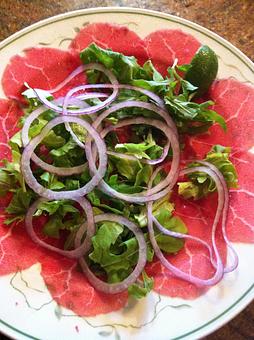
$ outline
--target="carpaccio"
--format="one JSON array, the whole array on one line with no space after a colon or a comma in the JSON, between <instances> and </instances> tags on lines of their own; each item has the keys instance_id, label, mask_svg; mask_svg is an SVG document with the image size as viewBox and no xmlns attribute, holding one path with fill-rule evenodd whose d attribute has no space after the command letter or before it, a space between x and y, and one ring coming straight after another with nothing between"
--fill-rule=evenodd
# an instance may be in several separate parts
<instances>
[{"instance_id":1,"label":"carpaccio","mask_svg":"<svg viewBox=\"0 0 254 340\"><path fill-rule=\"evenodd\" d=\"M138 35L127 28L110 24L99 23L88 25L80 31L70 44L69 50L65 51L51 48L31 48L25 51L24 56L14 56L6 67L2 80L2 86L7 98L0 100L0 148L1 158L10 158L10 150L7 143L9 139L17 130L16 124L21 114L20 104L23 104L21 94L24 82L39 88L53 88L80 64L78 52L93 42L104 48L108 48L129 55L135 55L141 64L150 58L159 71L165 75L167 67L177 58L180 64L189 62L201 44L194 37L179 30L162 30L151 33L143 40ZM253 130L254 126L254 89L233 79L215 81L207 96L216 102L214 109L224 116L229 127L226 134L215 124L207 133L201 136L186 139L187 155L190 159L203 157L213 144L220 144L232 147L232 158L239 175L239 188L230 192L230 210L228 219L227 230L230 240L236 242L254 242L254 228L252 224L254 219L254 184L249 175L249 170L254 166L254 156L248 151L254 144ZM69 260L38 247L29 239L22 224L9 227L4 225L4 209L11 197L6 197L0 200L0 259L0 276L28 268L36 262L41 262L41 274L53 298L61 305L72 310L78 315L90 316L117 310L125 306L127 299L127 292L111 296L96 292L77 268L77 263L73 260ZM196 204L175 198L176 212L186 222L190 233L208 241L211 233L211 224L216 206L216 194ZM192 299L204 293L204 289L174 277L156 260L145 269L155 280L155 291L173 297ZM207 278L214 273L205 249L187 240L184 250L173 256L167 258L182 269L202 278ZM222 257L226 261L226 247L218 231L217 241ZM83 75L69 85L74 85L85 81ZM68 90L64 88L61 95Z\"/></svg>"}]
</instances>

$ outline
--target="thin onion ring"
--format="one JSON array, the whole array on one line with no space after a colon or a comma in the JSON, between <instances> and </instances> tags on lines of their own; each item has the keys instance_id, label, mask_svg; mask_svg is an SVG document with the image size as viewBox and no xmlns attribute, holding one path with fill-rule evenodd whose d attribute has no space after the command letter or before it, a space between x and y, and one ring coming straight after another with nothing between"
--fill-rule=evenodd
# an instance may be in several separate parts
<instances>
[{"instance_id":1,"label":"thin onion ring","mask_svg":"<svg viewBox=\"0 0 254 340\"><path fill-rule=\"evenodd\" d=\"M28 186L32 188L37 194L45 198L54 200L61 199L68 199L74 197L78 197L83 196L93 190L95 186L99 183L105 174L107 166L107 160L106 147L104 142L101 138L95 129L88 123L82 119L76 117L64 116L60 116L62 117L57 117L50 121L42 130L40 134L33 138L25 148L22 154L21 161L21 168L23 176ZM43 139L51 129L57 125L66 122L73 122L78 124L85 128L92 137L93 137L98 150L99 156L99 165L98 170L91 180L81 188L74 191L67 191L55 192L49 189L44 188L41 184L38 183L31 170L30 164L30 160L35 148Z\"/></svg>"}]
</instances>

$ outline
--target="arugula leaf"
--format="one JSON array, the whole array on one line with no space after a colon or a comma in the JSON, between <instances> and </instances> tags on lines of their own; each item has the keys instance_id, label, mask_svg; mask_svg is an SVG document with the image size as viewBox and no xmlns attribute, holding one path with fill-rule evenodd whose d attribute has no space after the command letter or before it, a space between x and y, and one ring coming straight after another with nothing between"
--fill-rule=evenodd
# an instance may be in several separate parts
<instances>
[{"instance_id":1,"label":"arugula leaf","mask_svg":"<svg viewBox=\"0 0 254 340\"><path fill-rule=\"evenodd\" d=\"M187 233L187 229L183 221L178 217L174 216L169 216L168 211L162 210L157 218L161 225L167 229L171 231L177 232L180 233ZM156 234L155 232L157 242L161 250L162 250L168 253L175 253L182 249L184 245L184 240L166 235L160 234L162 233L157 232Z\"/></svg>"},{"instance_id":2,"label":"arugula leaf","mask_svg":"<svg viewBox=\"0 0 254 340\"><path fill-rule=\"evenodd\" d=\"M212 101L208 101L201 103L196 103L191 101L195 94L195 92L198 88L179 76L174 67L168 69L171 81L167 94L163 97L166 105L172 114L176 122L177 126L182 133L195 134L204 132L214 123L218 123L226 132L226 123L223 117L213 110L209 109L210 106L214 104ZM188 69L189 65L183 65L182 70ZM180 91L176 89L180 84Z\"/></svg>"},{"instance_id":3,"label":"arugula leaf","mask_svg":"<svg viewBox=\"0 0 254 340\"><path fill-rule=\"evenodd\" d=\"M93 62L98 62L104 65L106 68L111 70L116 76L118 80L122 83L128 83L139 74L143 69L139 66L135 57L129 57L117 52L113 52L112 50L108 49L103 49L98 46L94 43L92 43L80 53L80 57L83 63L86 64Z\"/></svg>"},{"instance_id":4,"label":"arugula leaf","mask_svg":"<svg viewBox=\"0 0 254 340\"><path fill-rule=\"evenodd\" d=\"M223 117L213 110L209 109L210 106L214 104L214 102L210 101L205 102L200 104L198 103L192 102L188 100L182 95L176 96L171 96L173 97L165 96L165 104L169 107L175 118L178 122L178 120L183 124L184 121L191 122L198 122L204 124L202 125L209 123L210 125L216 122L222 127L225 132L226 130L226 123ZM192 126L188 126L184 132L191 133ZM194 134L197 130L193 130Z\"/></svg>"},{"instance_id":5,"label":"arugula leaf","mask_svg":"<svg viewBox=\"0 0 254 340\"><path fill-rule=\"evenodd\" d=\"M161 225L165 228L169 230L181 233L187 233L187 229L183 221L178 217L172 215L174 211L174 205L169 200L169 194L153 204L153 214ZM160 249L166 252L170 253L174 253L178 251L183 248L184 244L184 240L175 238L170 236L164 235L162 233L155 229L155 236ZM135 214L134 218L139 224L143 228L147 226L147 213L146 208L143 208L139 214Z\"/></svg>"},{"instance_id":6,"label":"arugula leaf","mask_svg":"<svg viewBox=\"0 0 254 340\"><path fill-rule=\"evenodd\" d=\"M13 222L14 221L19 221L23 220L31 203L31 202L34 197L34 193L30 190L25 192L20 188L16 190L16 191L13 195L11 202L5 210L7 213L14 216L9 218L5 220L4 224L9 224Z\"/></svg>"},{"instance_id":7,"label":"arugula leaf","mask_svg":"<svg viewBox=\"0 0 254 340\"><path fill-rule=\"evenodd\" d=\"M137 299L143 298L144 297L153 289L154 283L154 279L148 276L144 270L142 273L142 282L136 283L128 287L128 291L129 295Z\"/></svg>"},{"instance_id":8,"label":"arugula leaf","mask_svg":"<svg viewBox=\"0 0 254 340\"><path fill-rule=\"evenodd\" d=\"M112 203L109 205L101 202L102 195L98 190L94 190L87 194L87 196L93 206L101 208L107 210L105 211L110 211L117 214L122 215L123 215L123 211L116 208L112 206L114 202L114 201L109 203Z\"/></svg>"},{"instance_id":9,"label":"arugula leaf","mask_svg":"<svg viewBox=\"0 0 254 340\"><path fill-rule=\"evenodd\" d=\"M103 222L99 227L96 234L92 239L93 248L93 252L89 254L89 259L94 263L98 264L107 274L108 282L117 282L121 281L129 275L133 269L132 268L136 265L138 257L138 243L135 237L129 235L130 232L123 228L123 226L114 222ZM144 235L148 246L147 251L147 260L152 262L153 254L153 250L148 240L148 234Z\"/></svg>"},{"instance_id":10,"label":"arugula leaf","mask_svg":"<svg viewBox=\"0 0 254 340\"><path fill-rule=\"evenodd\" d=\"M65 188L65 184L59 181L58 182L57 176L51 173L45 172L39 177L43 180L44 183L42 184L49 189L54 190L60 190L64 188Z\"/></svg>"},{"instance_id":11,"label":"arugula leaf","mask_svg":"<svg viewBox=\"0 0 254 340\"><path fill-rule=\"evenodd\" d=\"M157 145L151 133L149 133L147 137L143 142L139 143L126 143L118 144L114 147L117 152L124 153L135 156L139 159L145 158L146 159L155 159L160 157L163 149L161 146Z\"/></svg>"},{"instance_id":12,"label":"arugula leaf","mask_svg":"<svg viewBox=\"0 0 254 340\"><path fill-rule=\"evenodd\" d=\"M153 171L152 166L147 164L148 165L144 165L143 168L138 171L135 182L134 186L136 187L141 185L142 184L147 185L151 177Z\"/></svg>"},{"instance_id":13,"label":"arugula leaf","mask_svg":"<svg viewBox=\"0 0 254 340\"><path fill-rule=\"evenodd\" d=\"M156 70L151 61L152 60L148 60L143 66L143 70L146 74L146 79L136 79L132 80L132 85L144 88L151 91L155 93L163 93L165 92L167 87L170 83L170 81L168 78L164 79L160 73Z\"/></svg>"},{"instance_id":14,"label":"arugula leaf","mask_svg":"<svg viewBox=\"0 0 254 340\"><path fill-rule=\"evenodd\" d=\"M6 195L8 191L15 188L15 184L16 182L14 177L8 172L3 168L0 168L0 196L2 197Z\"/></svg>"},{"instance_id":15,"label":"arugula leaf","mask_svg":"<svg viewBox=\"0 0 254 340\"><path fill-rule=\"evenodd\" d=\"M238 184L237 173L235 167L229 158L231 149L220 145L215 145L207 154L204 160L214 165L218 168L222 174L227 184L228 188L237 188ZM192 198L196 200L206 196L210 193L216 191L216 186L214 182L210 177L210 176L204 173L194 173L187 176L192 181L188 182L182 182L178 183L178 193L186 199ZM199 165L198 161L188 165L191 167Z\"/></svg>"},{"instance_id":16,"label":"arugula leaf","mask_svg":"<svg viewBox=\"0 0 254 340\"><path fill-rule=\"evenodd\" d=\"M92 43L80 53L80 57L83 63L85 64L93 62L98 62L104 65L105 67L113 72L121 84L122 83L127 83L147 89L152 91L158 93L165 91L167 86L169 83L169 79L164 79L160 73L156 70L150 60L145 63L142 67L138 64L136 58L132 56L126 56L120 53L113 51L109 49L105 49L101 48L94 43ZM93 83L98 81L98 71L88 71L88 77L89 81Z\"/></svg>"},{"instance_id":17,"label":"arugula leaf","mask_svg":"<svg viewBox=\"0 0 254 340\"><path fill-rule=\"evenodd\" d=\"M60 231L65 229L71 231L76 231L79 226L80 226L82 217L81 217L78 209L73 206L74 202L66 200L62 200L58 201L49 201L41 202L34 216L40 216L45 213L49 215L48 221L46 223L43 228L43 233L48 236L55 238L60 238ZM65 219L68 214L72 218Z\"/></svg>"},{"instance_id":18,"label":"arugula leaf","mask_svg":"<svg viewBox=\"0 0 254 340\"><path fill-rule=\"evenodd\" d=\"M158 200L153 203L153 214L156 218L159 215L161 210L164 211L168 211L170 216L173 212L174 211L174 207L173 203L170 202L170 194L167 195ZM137 214L134 215L134 220L138 223L141 228L143 228L147 226L147 211L146 207L142 207L141 211Z\"/></svg>"},{"instance_id":19,"label":"arugula leaf","mask_svg":"<svg viewBox=\"0 0 254 340\"><path fill-rule=\"evenodd\" d=\"M93 248L93 252L89 254L89 258L95 263L99 264L103 270L104 269L107 274L109 282L115 282L120 281L123 275L127 276L131 269L135 264L137 260L137 253L132 256L127 256L134 252L135 254L136 247L133 247L133 243L129 240L126 241L125 246L126 246L125 251L119 254L119 247L121 251L123 247L119 246L117 250L113 254L112 247L116 245L118 238L122 233L124 229L121 225L113 222L104 222L99 228L96 234L92 239ZM118 246L120 243L118 241Z\"/></svg>"},{"instance_id":20,"label":"arugula leaf","mask_svg":"<svg viewBox=\"0 0 254 340\"><path fill-rule=\"evenodd\" d=\"M110 158L114 164L119 174L124 177L130 180L134 181L138 172L142 167L141 163L140 162L135 160L131 160L120 158L119 158L116 156L110 156Z\"/></svg>"},{"instance_id":21,"label":"arugula leaf","mask_svg":"<svg viewBox=\"0 0 254 340\"><path fill-rule=\"evenodd\" d=\"M23 176L21 172L20 166L21 154L18 146L15 142L11 142L12 154L12 162L7 161L9 160L4 159L3 161L4 167L2 167L2 170L9 174L9 176L13 177L15 180L23 190L25 193L26 189L25 184ZM10 189L17 189L16 185L15 187ZM14 184L14 179L13 182Z\"/></svg>"},{"instance_id":22,"label":"arugula leaf","mask_svg":"<svg viewBox=\"0 0 254 340\"><path fill-rule=\"evenodd\" d=\"M56 201L49 201L41 202L38 207L37 212L36 210L35 216L39 216L45 212L49 214L50 215L57 213L63 217L68 213L79 213L79 210L73 206L73 202L72 201L64 200L58 200L60 201L54 200Z\"/></svg>"},{"instance_id":23,"label":"arugula leaf","mask_svg":"<svg viewBox=\"0 0 254 340\"><path fill-rule=\"evenodd\" d=\"M119 177L118 174L114 174L116 175L111 175L107 181L108 184L114 189L122 193L129 193L129 194L133 193L137 193L141 191L142 191L143 188L139 186L135 186L130 183L126 181L121 181L117 178Z\"/></svg>"},{"instance_id":24,"label":"arugula leaf","mask_svg":"<svg viewBox=\"0 0 254 340\"><path fill-rule=\"evenodd\" d=\"M85 155L84 150L79 147L74 140L70 138L63 146L50 150L50 155L52 156L53 160L53 164L60 167L62 166L66 167L70 167L74 166L79 165L85 162Z\"/></svg>"}]
</instances>

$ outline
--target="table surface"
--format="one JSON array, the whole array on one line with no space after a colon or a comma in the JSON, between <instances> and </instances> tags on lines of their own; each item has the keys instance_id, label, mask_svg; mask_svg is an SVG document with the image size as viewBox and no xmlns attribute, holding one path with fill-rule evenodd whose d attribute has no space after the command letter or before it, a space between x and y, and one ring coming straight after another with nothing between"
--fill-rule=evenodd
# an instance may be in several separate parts
<instances>
[{"instance_id":1,"label":"table surface","mask_svg":"<svg viewBox=\"0 0 254 340\"><path fill-rule=\"evenodd\" d=\"M96 7L117 6L125 6L152 9L182 17L197 23L217 33L232 43L248 56L254 62L254 0L190 0L114 0L103 1L101 0L32 0L0 0L0 41L23 28L42 19L71 10ZM227 339L231 337L234 340L239 340L254 339L254 301L247 308L229 323L214 333L204 339L206 340L217 339ZM0 335L0 339L8 339Z\"/></svg>"}]
</instances>

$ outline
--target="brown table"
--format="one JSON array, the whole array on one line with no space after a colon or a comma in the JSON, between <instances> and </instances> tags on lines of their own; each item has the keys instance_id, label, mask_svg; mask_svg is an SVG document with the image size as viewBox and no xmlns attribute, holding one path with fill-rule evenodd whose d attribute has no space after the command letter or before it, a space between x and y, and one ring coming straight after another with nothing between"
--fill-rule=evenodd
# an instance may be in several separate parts
<instances>
[{"instance_id":1,"label":"brown table","mask_svg":"<svg viewBox=\"0 0 254 340\"><path fill-rule=\"evenodd\" d=\"M33 23L45 18L61 13L77 9L97 7L100 6L124 6L144 8L157 10L185 18L195 22L217 33L228 40L236 46L250 58L254 62L254 0L150 0L109 0L105 1L99 0L68 0L0 0L0 41L17 31ZM207 340L216 339L222 339L243 340L254 339L254 301L247 308L229 323L216 332L206 338Z\"/></svg>"}]
</instances>

